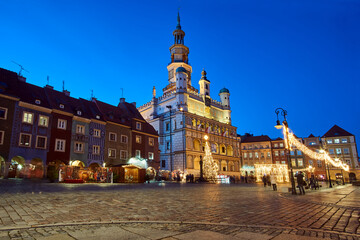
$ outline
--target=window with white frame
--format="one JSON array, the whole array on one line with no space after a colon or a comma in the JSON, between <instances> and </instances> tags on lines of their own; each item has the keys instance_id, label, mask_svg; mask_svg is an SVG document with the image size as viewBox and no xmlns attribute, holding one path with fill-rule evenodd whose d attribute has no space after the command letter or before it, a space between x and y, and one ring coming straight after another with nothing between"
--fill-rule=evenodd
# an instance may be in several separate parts
<instances>
[{"instance_id":1,"label":"window with white frame","mask_svg":"<svg viewBox=\"0 0 360 240\"><path fill-rule=\"evenodd\" d=\"M121 143L128 143L128 136L124 135L121 135Z\"/></svg>"},{"instance_id":2,"label":"window with white frame","mask_svg":"<svg viewBox=\"0 0 360 240\"><path fill-rule=\"evenodd\" d=\"M347 143L347 141L348 143L347 138L342 138L341 142L343 143Z\"/></svg>"},{"instance_id":3,"label":"window with white frame","mask_svg":"<svg viewBox=\"0 0 360 240\"><path fill-rule=\"evenodd\" d=\"M45 149L46 149L46 147L47 137L43 136L37 136L36 141L36 148Z\"/></svg>"},{"instance_id":4,"label":"window with white frame","mask_svg":"<svg viewBox=\"0 0 360 240\"><path fill-rule=\"evenodd\" d=\"M136 143L141 143L141 136L137 135L136 136Z\"/></svg>"},{"instance_id":5,"label":"window with white frame","mask_svg":"<svg viewBox=\"0 0 360 240\"><path fill-rule=\"evenodd\" d=\"M276 161L276 164L280 164L280 161Z\"/></svg>"},{"instance_id":6,"label":"window with white frame","mask_svg":"<svg viewBox=\"0 0 360 240\"><path fill-rule=\"evenodd\" d=\"M7 110L9 109L1 107L0 108L0 119L7 119Z\"/></svg>"},{"instance_id":7,"label":"window with white frame","mask_svg":"<svg viewBox=\"0 0 360 240\"><path fill-rule=\"evenodd\" d=\"M109 141L116 141L117 137L117 134L112 132L110 132L109 135Z\"/></svg>"},{"instance_id":8,"label":"window with white frame","mask_svg":"<svg viewBox=\"0 0 360 240\"><path fill-rule=\"evenodd\" d=\"M4 141L4 137L5 133L4 131L0 131L0 145L3 145Z\"/></svg>"},{"instance_id":9,"label":"window with white frame","mask_svg":"<svg viewBox=\"0 0 360 240\"><path fill-rule=\"evenodd\" d=\"M100 155L100 146L98 145L93 145L93 154L96 155Z\"/></svg>"},{"instance_id":10,"label":"window with white frame","mask_svg":"<svg viewBox=\"0 0 360 240\"><path fill-rule=\"evenodd\" d=\"M298 167L302 167L303 165L303 159L299 159L297 160L298 162Z\"/></svg>"},{"instance_id":11,"label":"window with white frame","mask_svg":"<svg viewBox=\"0 0 360 240\"><path fill-rule=\"evenodd\" d=\"M153 152L149 152L148 154L148 158L149 160L153 160L154 158L154 153Z\"/></svg>"},{"instance_id":12,"label":"window with white frame","mask_svg":"<svg viewBox=\"0 0 360 240\"><path fill-rule=\"evenodd\" d=\"M340 139L334 139L334 143L338 144L339 142L340 144Z\"/></svg>"},{"instance_id":13,"label":"window with white frame","mask_svg":"<svg viewBox=\"0 0 360 240\"><path fill-rule=\"evenodd\" d=\"M249 154L249 158L252 159L253 157L253 153L250 152Z\"/></svg>"},{"instance_id":14,"label":"window with white frame","mask_svg":"<svg viewBox=\"0 0 360 240\"><path fill-rule=\"evenodd\" d=\"M280 153L281 156L284 156L285 155L285 151L283 149Z\"/></svg>"},{"instance_id":15,"label":"window with white frame","mask_svg":"<svg viewBox=\"0 0 360 240\"><path fill-rule=\"evenodd\" d=\"M291 159L292 166L295 167L296 167L296 160L295 159Z\"/></svg>"},{"instance_id":16,"label":"window with white frame","mask_svg":"<svg viewBox=\"0 0 360 240\"><path fill-rule=\"evenodd\" d=\"M80 142L75 142L74 145L74 152L81 153L85 152L84 151L84 143Z\"/></svg>"},{"instance_id":17,"label":"window with white frame","mask_svg":"<svg viewBox=\"0 0 360 240\"><path fill-rule=\"evenodd\" d=\"M333 140L332 139L328 139L327 141L326 139L327 144L332 144L333 142Z\"/></svg>"},{"instance_id":18,"label":"window with white frame","mask_svg":"<svg viewBox=\"0 0 360 240\"><path fill-rule=\"evenodd\" d=\"M281 143L278 145L282 148L285 146L283 145L285 144Z\"/></svg>"},{"instance_id":19,"label":"window with white frame","mask_svg":"<svg viewBox=\"0 0 360 240\"><path fill-rule=\"evenodd\" d=\"M101 130L99 129L94 129L93 136L95 137L99 137L97 138L101 137Z\"/></svg>"},{"instance_id":20,"label":"window with white frame","mask_svg":"<svg viewBox=\"0 0 360 240\"><path fill-rule=\"evenodd\" d=\"M264 152L261 152L261 158L264 158Z\"/></svg>"},{"instance_id":21,"label":"window with white frame","mask_svg":"<svg viewBox=\"0 0 360 240\"><path fill-rule=\"evenodd\" d=\"M55 151L64 152L65 152L65 146L66 140L60 139L56 139L55 142Z\"/></svg>"},{"instance_id":22,"label":"window with white frame","mask_svg":"<svg viewBox=\"0 0 360 240\"><path fill-rule=\"evenodd\" d=\"M79 109L77 112L77 115L81 116L82 114L82 113Z\"/></svg>"},{"instance_id":23,"label":"window with white frame","mask_svg":"<svg viewBox=\"0 0 360 240\"><path fill-rule=\"evenodd\" d=\"M140 150L136 150L135 153L136 158L137 157L141 157L141 151Z\"/></svg>"},{"instance_id":24,"label":"window with white frame","mask_svg":"<svg viewBox=\"0 0 360 240\"><path fill-rule=\"evenodd\" d=\"M40 115L39 114L39 118L38 125L42 127L48 127L49 122L49 118L48 116Z\"/></svg>"},{"instance_id":25,"label":"window with white frame","mask_svg":"<svg viewBox=\"0 0 360 240\"><path fill-rule=\"evenodd\" d=\"M341 148L336 148L336 154L341 154Z\"/></svg>"},{"instance_id":26,"label":"window with white frame","mask_svg":"<svg viewBox=\"0 0 360 240\"><path fill-rule=\"evenodd\" d=\"M41 105L41 100L37 99L36 98L35 103L39 105L40 103Z\"/></svg>"},{"instance_id":27,"label":"window with white frame","mask_svg":"<svg viewBox=\"0 0 360 240\"><path fill-rule=\"evenodd\" d=\"M23 116L22 121L24 123L33 124L33 118L34 114L29 112L23 112Z\"/></svg>"},{"instance_id":28,"label":"window with white frame","mask_svg":"<svg viewBox=\"0 0 360 240\"><path fill-rule=\"evenodd\" d=\"M275 151L274 154L275 156L279 156L279 152L277 151Z\"/></svg>"},{"instance_id":29,"label":"window with white frame","mask_svg":"<svg viewBox=\"0 0 360 240\"><path fill-rule=\"evenodd\" d=\"M286 161L281 161L281 164L286 164Z\"/></svg>"},{"instance_id":30,"label":"window with white frame","mask_svg":"<svg viewBox=\"0 0 360 240\"><path fill-rule=\"evenodd\" d=\"M19 146L24 147L30 147L31 143L31 134L20 133Z\"/></svg>"},{"instance_id":31,"label":"window with white frame","mask_svg":"<svg viewBox=\"0 0 360 240\"><path fill-rule=\"evenodd\" d=\"M62 129L66 130L67 120L62 119L58 119L58 129Z\"/></svg>"},{"instance_id":32,"label":"window with white frame","mask_svg":"<svg viewBox=\"0 0 360 240\"><path fill-rule=\"evenodd\" d=\"M309 166L313 166L313 160L309 160Z\"/></svg>"},{"instance_id":33,"label":"window with white frame","mask_svg":"<svg viewBox=\"0 0 360 240\"><path fill-rule=\"evenodd\" d=\"M115 158L116 156L116 149L109 148L108 151L108 157L111 158Z\"/></svg>"},{"instance_id":34,"label":"window with white frame","mask_svg":"<svg viewBox=\"0 0 360 240\"><path fill-rule=\"evenodd\" d=\"M349 148L344 148L343 150L344 154L349 154L350 153Z\"/></svg>"},{"instance_id":35,"label":"window with white frame","mask_svg":"<svg viewBox=\"0 0 360 240\"><path fill-rule=\"evenodd\" d=\"M278 148L278 144L276 142L274 145L274 148Z\"/></svg>"},{"instance_id":36,"label":"window with white frame","mask_svg":"<svg viewBox=\"0 0 360 240\"><path fill-rule=\"evenodd\" d=\"M270 158L271 157L271 153L269 152L267 152L267 158Z\"/></svg>"},{"instance_id":37,"label":"window with white frame","mask_svg":"<svg viewBox=\"0 0 360 240\"><path fill-rule=\"evenodd\" d=\"M79 134L85 134L85 126L83 125L77 124L76 127L76 133Z\"/></svg>"},{"instance_id":38,"label":"window with white frame","mask_svg":"<svg viewBox=\"0 0 360 240\"><path fill-rule=\"evenodd\" d=\"M140 122L136 122L136 128L137 130L141 130L142 125L141 124Z\"/></svg>"},{"instance_id":39,"label":"window with white frame","mask_svg":"<svg viewBox=\"0 0 360 240\"><path fill-rule=\"evenodd\" d=\"M149 137L149 146L154 146L154 138Z\"/></svg>"},{"instance_id":40,"label":"window with white frame","mask_svg":"<svg viewBox=\"0 0 360 240\"><path fill-rule=\"evenodd\" d=\"M127 159L128 157L128 152L125 150L121 150L120 153L120 158L123 159Z\"/></svg>"},{"instance_id":41,"label":"window with white frame","mask_svg":"<svg viewBox=\"0 0 360 240\"><path fill-rule=\"evenodd\" d=\"M245 160L246 158L247 160L247 153L245 153L243 155Z\"/></svg>"}]
</instances>

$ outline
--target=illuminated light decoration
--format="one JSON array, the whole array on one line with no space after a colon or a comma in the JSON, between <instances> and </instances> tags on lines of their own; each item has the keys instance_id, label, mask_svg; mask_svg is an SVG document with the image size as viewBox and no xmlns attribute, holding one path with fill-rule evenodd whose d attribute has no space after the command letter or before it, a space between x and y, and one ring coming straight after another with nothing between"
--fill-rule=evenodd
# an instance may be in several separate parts
<instances>
[{"instance_id":1,"label":"illuminated light decoration","mask_svg":"<svg viewBox=\"0 0 360 240\"><path fill-rule=\"evenodd\" d=\"M255 174L258 182L262 181L262 177L265 175L269 175L272 173L276 176L277 182L289 182L288 166L285 164L254 164L255 168Z\"/></svg>"},{"instance_id":2,"label":"illuminated light decoration","mask_svg":"<svg viewBox=\"0 0 360 240\"><path fill-rule=\"evenodd\" d=\"M315 160L325 160L326 163L330 164L335 167L341 168L346 171L349 171L349 166L341 161L340 159L336 158L337 159L332 159L327 152L323 151L322 153L318 153L311 150L299 141L296 138L293 133L289 132L289 129L283 125L283 130L285 142L285 147L290 150L291 150L291 146L294 146L308 156ZM286 139L288 139L288 143Z\"/></svg>"},{"instance_id":3,"label":"illuminated light decoration","mask_svg":"<svg viewBox=\"0 0 360 240\"><path fill-rule=\"evenodd\" d=\"M210 146L208 142L206 140L205 149L205 155L203 159L204 172L204 176L206 180L210 182L215 183L217 182L218 172L218 165L214 160L212 156Z\"/></svg>"}]
</instances>

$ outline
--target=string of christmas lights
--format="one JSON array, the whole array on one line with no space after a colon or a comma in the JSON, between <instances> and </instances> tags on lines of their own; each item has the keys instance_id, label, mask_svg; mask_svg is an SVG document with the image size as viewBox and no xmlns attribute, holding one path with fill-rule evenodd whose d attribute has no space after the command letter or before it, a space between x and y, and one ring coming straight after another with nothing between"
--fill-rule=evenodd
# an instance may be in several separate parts
<instances>
[{"instance_id":1,"label":"string of christmas lights","mask_svg":"<svg viewBox=\"0 0 360 240\"><path fill-rule=\"evenodd\" d=\"M290 129L283 125L283 130L285 142L285 147L290 150L292 150L291 146L295 146L295 147L300 150L306 155L310 157L315 160L325 160L326 163L329 163L335 167L337 167L341 168L346 171L349 171L349 166L341 161L339 158L333 159L331 158L327 152L323 151L323 153L321 153L315 152L308 148L306 146L296 139L295 135L288 130Z\"/></svg>"}]
</instances>

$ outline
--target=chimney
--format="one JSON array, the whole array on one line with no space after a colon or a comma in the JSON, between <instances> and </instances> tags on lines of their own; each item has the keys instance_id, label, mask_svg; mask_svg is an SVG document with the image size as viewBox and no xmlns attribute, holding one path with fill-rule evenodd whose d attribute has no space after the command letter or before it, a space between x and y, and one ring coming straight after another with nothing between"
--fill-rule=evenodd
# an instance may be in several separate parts
<instances>
[{"instance_id":1,"label":"chimney","mask_svg":"<svg viewBox=\"0 0 360 240\"><path fill-rule=\"evenodd\" d=\"M45 87L46 88L53 90L54 88L54 87L47 84Z\"/></svg>"},{"instance_id":2,"label":"chimney","mask_svg":"<svg viewBox=\"0 0 360 240\"><path fill-rule=\"evenodd\" d=\"M135 109L136 107L136 102L133 102L130 104L134 105Z\"/></svg>"},{"instance_id":3,"label":"chimney","mask_svg":"<svg viewBox=\"0 0 360 240\"><path fill-rule=\"evenodd\" d=\"M120 98L120 103L125 103L125 98Z\"/></svg>"},{"instance_id":4,"label":"chimney","mask_svg":"<svg viewBox=\"0 0 360 240\"><path fill-rule=\"evenodd\" d=\"M26 78L22 76L18 75L18 80L22 82L26 82Z\"/></svg>"},{"instance_id":5,"label":"chimney","mask_svg":"<svg viewBox=\"0 0 360 240\"><path fill-rule=\"evenodd\" d=\"M70 96L70 91L66 90L63 90L63 92L66 96Z\"/></svg>"}]
</instances>

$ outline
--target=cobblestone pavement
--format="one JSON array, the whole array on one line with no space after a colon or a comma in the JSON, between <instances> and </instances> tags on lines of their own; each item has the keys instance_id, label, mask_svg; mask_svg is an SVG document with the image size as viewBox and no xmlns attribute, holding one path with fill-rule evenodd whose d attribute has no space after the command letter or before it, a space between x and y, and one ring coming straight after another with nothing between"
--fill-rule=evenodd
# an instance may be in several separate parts
<instances>
[{"instance_id":1,"label":"cobblestone pavement","mask_svg":"<svg viewBox=\"0 0 360 240\"><path fill-rule=\"evenodd\" d=\"M241 184L227 185L158 183L131 185L119 184L52 184L41 181L18 180L0 180L0 239L148 239L275 239L310 239L317 238L340 239L360 239L359 217L360 213L360 188L349 185L339 186L332 189L325 188L315 191L309 191L303 196L294 196L288 193L275 192L255 184Z\"/></svg>"}]
</instances>

